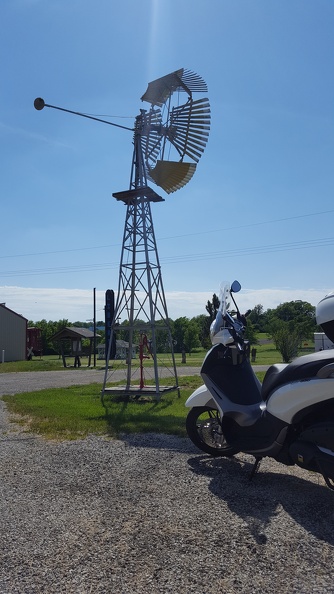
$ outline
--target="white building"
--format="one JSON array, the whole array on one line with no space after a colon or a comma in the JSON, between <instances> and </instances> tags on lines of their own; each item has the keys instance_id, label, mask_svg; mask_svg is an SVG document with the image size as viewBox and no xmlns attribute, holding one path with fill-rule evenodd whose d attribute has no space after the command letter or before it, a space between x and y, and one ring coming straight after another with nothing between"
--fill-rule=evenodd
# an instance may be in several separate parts
<instances>
[{"instance_id":1,"label":"white building","mask_svg":"<svg viewBox=\"0 0 334 594\"><path fill-rule=\"evenodd\" d=\"M27 319L6 307L4 303L0 305L0 362L8 362L12 361L25 360L27 356Z\"/></svg>"},{"instance_id":2,"label":"white building","mask_svg":"<svg viewBox=\"0 0 334 594\"><path fill-rule=\"evenodd\" d=\"M325 333L318 332L320 333L314 333L314 341L315 349L316 353L318 351L330 349L334 348L334 345L332 341L327 337Z\"/></svg>"}]
</instances>

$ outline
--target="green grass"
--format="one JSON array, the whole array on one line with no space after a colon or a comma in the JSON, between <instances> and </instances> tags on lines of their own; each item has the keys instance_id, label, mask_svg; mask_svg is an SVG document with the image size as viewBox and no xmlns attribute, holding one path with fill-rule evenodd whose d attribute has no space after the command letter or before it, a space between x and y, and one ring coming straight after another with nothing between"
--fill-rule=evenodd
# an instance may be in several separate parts
<instances>
[{"instance_id":1,"label":"green grass","mask_svg":"<svg viewBox=\"0 0 334 594\"><path fill-rule=\"evenodd\" d=\"M186 398L203 382L199 376L192 377L182 377L180 395L179 399L176 392L170 392L163 396L160 401L140 399L136 401L130 399L124 400L106 395L103 405L100 397L101 385L97 384L59 389L51 389L7 396L2 397L14 421L22 425L25 430L40 434L49 439L74 439L83 438L90 434L116 436L121 433L156 432L185 436L185 419L187 411L184 405Z\"/></svg>"},{"instance_id":2,"label":"green grass","mask_svg":"<svg viewBox=\"0 0 334 594\"><path fill-rule=\"evenodd\" d=\"M1 363L0 366L0 373L13 373L29 371L33 372L36 371L51 371L55 370L64 369L62 363L58 356L49 356L41 358L34 358L30 361L17 361Z\"/></svg>"},{"instance_id":3,"label":"green grass","mask_svg":"<svg viewBox=\"0 0 334 594\"><path fill-rule=\"evenodd\" d=\"M55 371L64 369L62 359L55 355L50 356L44 356L41 358L35 357L30 361L19 361L0 364L0 374L3 373L29 371ZM274 363L282 362L282 358L279 352L275 348L273 343L269 341L266 334L259 334L259 340L266 340L266 344L260 344L255 346L257 352L255 365L270 365ZM186 366L201 367L206 353L205 349L201 349L191 354L186 353L186 363L182 364L182 356L179 352L175 354L175 362L177 367L181 369ZM160 365L165 364L170 365L170 355L159 354L158 357ZM300 354L314 351L314 346L313 342L309 342L309 348L301 350ZM126 368L125 361L116 361L113 365L119 368ZM104 360L100 360L96 359L96 368L100 369L104 368ZM82 369L87 368L88 362L88 357L82 357ZM144 359L144 367L149 367L153 365L152 359ZM67 358L67 364L72 367L74 363L74 358ZM91 359L91 365L93 365L93 356ZM138 357L135 362L139 363Z\"/></svg>"},{"instance_id":4,"label":"green grass","mask_svg":"<svg viewBox=\"0 0 334 594\"><path fill-rule=\"evenodd\" d=\"M9 373L43 371L55 371L64 369L62 359L57 355L49 355L51 356L35 357L29 361L17 361L0 363L0 373ZM181 359L182 355L178 353L174 355L177 367L194 366L201 367L206 351L203 350L197 353L187 354L187 364L182 364ZM170 363L170 355L158 354L159 364ZM105 367L105 360L96 359L96 368L101 369ZM67 357L66 362L69 369L73 368L75 358ZM88 362L88 357L81 357L82 369L87 368ZM145 367L153 366L153 359L145 359L143 362ZM122 368L126 367L125 361L117 361L112 365ZM93 355L91 358L91 366L93 366ZM138 356L135 360L139 365Z\"/></svg>"},{"instance_id":5,"label":"green grass","mask_svg":"<svg viewBox=\"0 0 334 594\"><path fill-rule=\"evenodd\" d=\"M0 373L34 372L37 371L51 371L64 370L63 361L58 355L50 355L48 356L43 356L42 358L36 357L29 361L26 360L1 363L0 366ZM82 369L87 368L88 362L88 357L83 357L81 361L82 363ZM70 357L66 359L69 368L74 365L74 358ZM104 362L99 362L99 367L102 367ZM91 364L93 364L93 357L91 360Z\"/></svg>"},{"instance_id":6,"label":"green grass","mask_svg":"<svg viewBox=\"0 0 334 594\"><path fill-rule=\"evenodd\" d=\"M180 397L174 392L167 392L158 402L154 399L122 399L118 397L106 395L103 404L100 397L101 385L95 384L84 386L77 386L59 389L51 389L13 395L3 396L2 399L6 404L12 420L21 426L25 431L39 434L48 439L69 440L85 438L89 434L101 435L116 437L120 434L152 432L186 436L185 425L185 420L188 410L185 406L185 401L202 382L199 376L180 377ZM262 380L265 372L261 372L256 375Z\"/></svg>"}]
</instances>

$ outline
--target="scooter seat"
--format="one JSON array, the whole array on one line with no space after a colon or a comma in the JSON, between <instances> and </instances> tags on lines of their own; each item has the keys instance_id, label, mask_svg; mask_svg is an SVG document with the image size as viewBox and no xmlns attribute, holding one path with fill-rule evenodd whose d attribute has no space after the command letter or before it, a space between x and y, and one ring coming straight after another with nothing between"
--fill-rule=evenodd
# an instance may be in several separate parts
<instances>
[{"instance_id":1,"label":"scooter seat","mask_svg":"<svg viewBox=\"0 0 334 594\"><path fill-rule=\"evenodd\" d=\"M330 363L334 363L334 349L330 349L326 351L321 351L296 358L290 364L277 364L270 366L264 378L261 391L263 401L265 401L273 390L280 386L294 381L298 381L315 377L321 368Z\"/></svg>"},{"instance_id":2,"label":"scooter seat","mask_svg":"<svg viewBox=\"0 0 334 594\"><path fill-rule=\"evenodd\" d=\"M287 364L274 364L269 367L266 373L262 385L261 393L262 395L262 399L265 400L274 387L279 383L278 377L283 370L289 365Z\"/></svg>"}]
</instances>

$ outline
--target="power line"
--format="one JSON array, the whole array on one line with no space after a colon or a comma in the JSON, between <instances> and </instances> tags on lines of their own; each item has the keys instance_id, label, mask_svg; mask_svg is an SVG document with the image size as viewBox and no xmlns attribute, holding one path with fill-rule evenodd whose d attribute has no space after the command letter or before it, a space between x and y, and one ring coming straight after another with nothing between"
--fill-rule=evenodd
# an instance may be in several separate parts
<instances>
[{"instance_id":1,"label":"power line","mask_svg":"<svg viewBox=\"0 0 334 594\"><path fill-rule=\"evenodd\" d=\"M96 246L87 247L75 248L60 250L46 251L42 252L38 252L19 254L10 255L4 256L0 256L0 259L12 258L37 256L46 255L51 255L64 253L68 253L84 251L88 251L100 249L104 249L112 247L119 247L120 244L110 244L106 245Z\"/></svg>"},{"instance_id":2,"label":"power line","mask_svg":"<svg viewBox=\"0 0 334 594\"><path fill-rule=\"evenodd\" d=\"M203 231L157 238L159 242L161 241L186 237L202 235L215 233L219 233L230 230L234 230L282 222L326 214L333 213L334 209L322 211L294 216L268 220L260 222L248 223L248 224L232 226L219 229ZM70 253L83 251L87 251L111 248L121 246L118 242L117 244L110 244L97 246L74 248L59 250L18 254L6 255L0 255L0 259L37 256L46 255L52 255L64 253Z\"/></svg>"},{"instance_id":3,"label":"power line","mask_svg":"<svg viewBox=\"0 0 334 594\"><path fill-rule=\"evenodd\" d=\"M230 230L234 230L253 227L258 226L281 222L315 216L325 214L333 213L334 209L312 213L287 217L259 222L250 223L242 225L232 226L221 229L217 229L197 232L185 234L174 236L159 238L159 242L163 239L173 239L192 236L216 233Z\"/></svg>"},{"instance_id":4,"label":"power line","mask_svg":"<svg viewBox=\"0 0 334 594\"><path fill-rule=\"evenodd\" d=\"M1 272L1 277L29 276L34 275L62 274L95 271L111 269L117 269L119 265L118 263L104 263L100 264L81 265L58 267L54 267L35 269L31 269L13 270L9 271Z\"/></svg>"},{"instance_id":5,"label":"power line","mask_svg":"<svg viewBox=\"0 0 334 594\"><path fill-rule=\"evenodd\" d=\"M310 249L323 247L327 247L334 244L334 238L319 238L321 239L308 240L296 242L292 242L285 244L276 244L261 246L248 246L244 248L237 248L218 252L216 251L203 254L203 253L187 255L173 256L165 258L164 263L177 263L224 258L228 258L253 255L296 250Z\"/></svg>"},{"instance_id":6,"label":"power line","mask_svg":"<svg viewBox=\"0 0 334 594\"><path fill-rule=\"evenodd\" d=\"M282 244L281 243L262 246L248 246L244 248L236 248L217 252L217 251L205 253L175 255L173 256L162 258L161 261L164 265L186 263L198 261L237 257L258 255L278 252L320 248L334 245L334 237L329 238L323 238L307 240ZM41 269L19 270L8 271L1 274L2 277L8 277L55 274L77 273L79 272L100 271L110 269L118 269L119 263L106 262L97 264L68 266L69 267L58 267Z\"/></svg>"}]
</instances>

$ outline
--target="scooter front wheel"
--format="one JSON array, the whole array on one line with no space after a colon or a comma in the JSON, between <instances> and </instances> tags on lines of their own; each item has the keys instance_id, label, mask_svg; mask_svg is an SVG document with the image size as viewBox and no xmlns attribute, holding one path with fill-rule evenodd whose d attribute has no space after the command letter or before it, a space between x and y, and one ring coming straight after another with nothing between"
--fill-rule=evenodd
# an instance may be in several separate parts
<instances>
[{"instance_id":1,"label":"scooter front wheel","mask_svg":"<svg viewBox=\"0 0 334 594\"><path fill-rule=\"evenodd\" d=\"M189 437L196 446L203 451L215 457L222 456L232 456L238 452L238 449L229 445L224 436L222 429L218 410L205 406L203 407L194 407L189 412L186 421L186 429Z\"/></svg>"}]
</instances>

